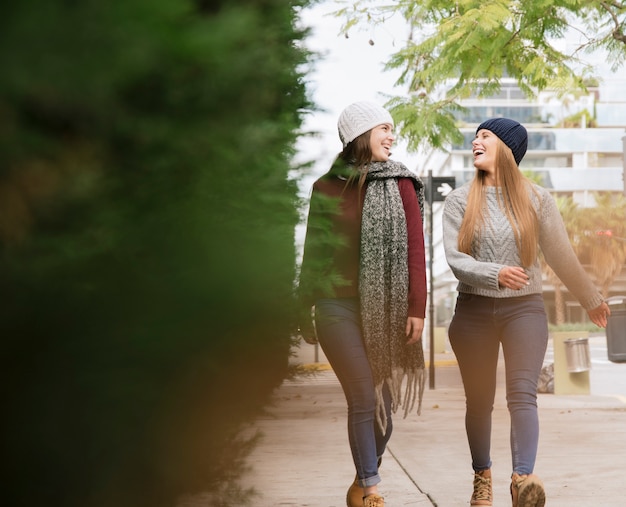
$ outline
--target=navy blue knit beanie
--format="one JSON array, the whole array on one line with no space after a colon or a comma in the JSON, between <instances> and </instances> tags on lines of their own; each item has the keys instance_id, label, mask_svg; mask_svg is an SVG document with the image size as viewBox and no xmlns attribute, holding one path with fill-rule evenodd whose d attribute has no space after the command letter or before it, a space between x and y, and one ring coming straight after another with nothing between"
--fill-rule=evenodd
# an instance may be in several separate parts
<instances>
[{"instance_id":1,"label":"navy blue knit beanie","mask_svg":"<svg viewBox=\"0 0 626 507\"><path fill-rule=\"evenodd\" d=\"M519 122L505 118L493 118L485 121L478 126L476 133L481 129L485 129L492 132L510 148L514 156L515 161L519 165L527 150L528 138L526 129Z\"/></svg>"}]
</instances>

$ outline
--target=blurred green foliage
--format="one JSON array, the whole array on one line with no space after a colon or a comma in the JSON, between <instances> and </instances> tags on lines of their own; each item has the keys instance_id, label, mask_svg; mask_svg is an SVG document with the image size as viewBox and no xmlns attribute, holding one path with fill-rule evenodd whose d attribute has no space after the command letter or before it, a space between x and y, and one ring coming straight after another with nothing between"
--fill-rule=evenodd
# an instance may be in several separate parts
<instances>
[{"instance_id":1,"label":"blurred green foliage","mask_svg":"<svg viewBox=\"0 0 626 507\"><path fill-rule=\"evenodd\" d=\"M127 0L120 2L53 0L24 0L5 6L0 23L0 323L3 372L1 386L3 503L13 506L115 507L172 506L180 493L226 489L242 465L242 456L253 442L239 440L239 430L267 401L272 390L286 375L290 338L291 294L295 268L294 227L298 220L296 185L287 178L303 108L308 107L299 67L308 57L295 42L304 36L293 25L295 2L277 0L237 1Z\"/></svg>"}]
</instances>

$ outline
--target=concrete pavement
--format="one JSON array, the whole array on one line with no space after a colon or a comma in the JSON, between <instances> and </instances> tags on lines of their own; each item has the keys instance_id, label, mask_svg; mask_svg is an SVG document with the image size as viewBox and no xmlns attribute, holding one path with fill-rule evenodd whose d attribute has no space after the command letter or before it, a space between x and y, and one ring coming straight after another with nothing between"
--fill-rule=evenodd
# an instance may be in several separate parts
<instances>
[{"instance_id":1,"label":"concrete pavement","mask_svg":"<svg viewBox=\"0 0 626 507\"><path fill-rule=\"evenodd\" d=\"M305 342L295 353L294 361L316 367L317 372L288 380L275 392L274 402L265 416L257 420L253 429L261 431L262 439L247 459L249 471L242 484L259 492L252 504L256 507L290 506L345 507L345 493L355 475L347 441L345 400L340 385L321 352ZM549 507L625 507L626 491L623 485L626 472L626 398L618 395L593 394L588 395L539 394L540 436L539 452L535 471L545 482ZM464 430L464 395L454 356L449 352L435 356L435 389L426 388L421 416L411 413L405 420L400 413L394 417L394 431L381 467L382 482L380 488L388 507L413 506L459 507L469 505L472 481L470 458ZM510 506L509 487L511 467L509 440L509 418L504 396L503 363L501 358L497 395L493 416L492 449L494 488L494 506ZM626 376L626 363L617 370Z\"/></svg>"}]
</instances>

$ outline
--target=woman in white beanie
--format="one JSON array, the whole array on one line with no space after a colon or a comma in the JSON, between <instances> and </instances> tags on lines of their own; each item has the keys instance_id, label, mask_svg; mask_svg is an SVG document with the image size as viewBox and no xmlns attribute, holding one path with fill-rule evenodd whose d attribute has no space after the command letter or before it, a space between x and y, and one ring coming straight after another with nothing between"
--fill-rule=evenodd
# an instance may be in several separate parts
<instances>
[{"instance_id":1,"label":"woman in white beanie","mask_svg":"<svg viewBox=\"0 0 626 507\"><path fill-rule=\"evenodd\" d=\"M406 415L417 399L419 409L424 383L424 360L421 339L425 317L426 285L423 228L423 183L402 164L390 159L394 124L388 111L374 103L358 102L347 107L338 118L338 129L343 149L328 172L315 182L312 191L299 289L301 308L300 330L306 339L316 335L344 390L348 407L348 438L357 474L347 493L347 507L384 507L384 501L378 490L380 479L378 468L392 430L391 414L402 405ZM311 307L315 309L315 326L311 326Z\"/></svg>"},{"instance_id":2,"label":"woman in white beanie","mask_svg":"<svg viewBox=\"0 0 626 507\"><path fill-rule=\"evenodd\" d=\"M478 125L472 145L476 172L473 180L449 194L445 201L443 217L444 246L447 260L459 283L455 313L449 328L450 341L458 362L465 390L466 408L465 426L474 470L473 493L469 504L475 506L491 506L493 502L490 451L491 421L496 385L496 369L501 344L505 362L507 404L511 419L510 438L512 469L510 489L513 507L544 507L546 496L542 481L533 473L538 448L539 426L537 406L537 384L548 341L548 325L542 295L542 274L538 258L539 249L549 264L587 311L592 322L605 328L610 309L576 258L555 202L548 191L526 179L517 167L526 153L528 139L526 129L514 119L492 118Z\"/></svg>"}]
</instances>

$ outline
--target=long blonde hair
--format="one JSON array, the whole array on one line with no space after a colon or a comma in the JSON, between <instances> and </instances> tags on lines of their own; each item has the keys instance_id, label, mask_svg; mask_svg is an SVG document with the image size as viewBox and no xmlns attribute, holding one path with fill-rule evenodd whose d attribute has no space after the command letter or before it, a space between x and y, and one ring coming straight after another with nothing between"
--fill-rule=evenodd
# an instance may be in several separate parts
<instances>
[{"instance_id":1,"label":"long blonde hair","mask_svg":"<svg viewBox=\"0 0 626 507\"><path fill-rule=\"evenodd\" d=\"M534 263L537 256L537 248L539 228L537 214L532 202L529 187L536 194L532 182L521 173L510 149L498 138L495 165L495 178L496 186L501 191L496 194L499 206L504 212L514 233L517 247L523 268L528 267ZM477 169L475 177L470 187L467 206L459 232L458 247L461 252L472 255L474 242L480 240L480 232L485 222L486 196L485 183L487 172Z\"/></svg>"}]
</instances>

